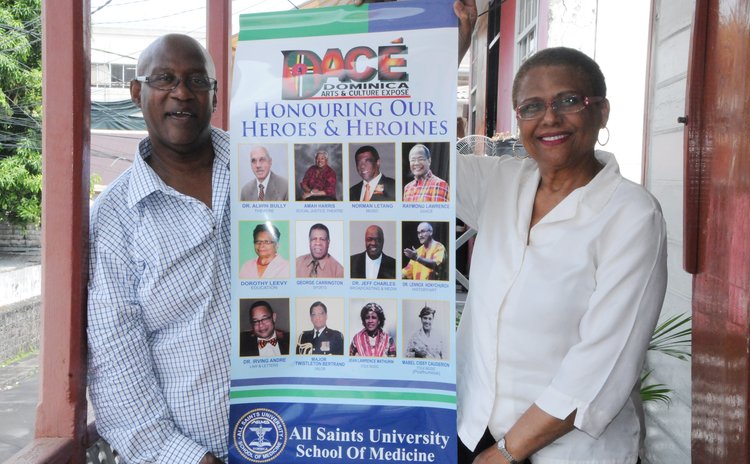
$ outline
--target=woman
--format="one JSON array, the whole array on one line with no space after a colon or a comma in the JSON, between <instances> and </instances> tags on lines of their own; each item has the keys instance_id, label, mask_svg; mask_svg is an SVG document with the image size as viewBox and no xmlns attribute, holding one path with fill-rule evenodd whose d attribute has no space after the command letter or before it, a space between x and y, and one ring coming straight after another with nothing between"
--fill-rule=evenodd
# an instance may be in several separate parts
<instances>
[{"instance_id":1,"label":"woman","mask_svg":"<svg viewBox=\"0 0 750 464\"><path fill-rule=\"evenodd\" d=\"M279 278L289 278L289 263L285 259L278 255L278 241L280 238L280 232L277 227L269 223L261 223L256 226L253 231L254 246L257 258L246 262L242 265L239 275L240 279Z\"/></svg>"},{"instance_id":2,"label":"woman","mask_svg":"<svg viewBox=\"0 0 750 464\"><path fill-rule=\"evenodd\" d=\"M613 154L594 149L601 128L605 130L610 110L604 78L597 64L583 53L565 47L540 51L522 65L514 80L512 96L522 143L530 158L465 156L458 161L458 217L478 231L474 247L470 291L457 335L457 383L460 462L491 463L522 462L529 457L532 463L635 463L644 432L639 394L639 378L645 353L663 301L666 284L666 230L659 203L641 187L622 178Z\"/></svg>"},{"instance_id":3,"label":"woman","mask_svg":"<svg viewBox=\"0 0 750 464\"><path fill-rule=\"evenodd\" d=\"M409 357L439 359L443 359L443 347L442 338L431 330L436 310L426 306L421 309L419 316L422 327L411 336L407 345L405 356Z\"/></svg>"},{"instance_id":4,"label":"woman","mask_svg":"<svg viewBox=\"0 0 750 464\"><path fill-rule=\"evenodd\" d=\"M385 356L392 357L396 357L396 352L395 341L383 329L386 318L382 307L376 303L370 302L363 307L360 313L361 320L364 328L354 335L350 344L349 355L354 356L381 357Z\"/></svg>"}]
</instances>

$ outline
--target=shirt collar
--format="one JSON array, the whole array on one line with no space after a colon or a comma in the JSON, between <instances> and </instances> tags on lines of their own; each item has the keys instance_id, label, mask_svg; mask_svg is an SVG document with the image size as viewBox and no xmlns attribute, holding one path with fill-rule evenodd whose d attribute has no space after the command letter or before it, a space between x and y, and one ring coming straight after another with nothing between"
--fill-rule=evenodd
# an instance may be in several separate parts
<instances>
[{"instance_id":1,"label":"shirt collar","mask_svg":"<svg viewBox=\"0 0 750 464\"><path fill-rule=\"evenodd\" d=\"M129 186L127 202L129 208L133 207L142 200L151 194L157 191L167 192L172 190L155 172L148 164L145 160L153 154L153 146L149 136L139 142L137 151L132 168L132 181ZM230 160L228 134L216 128L211 128L211 139L214 151L214 166L219 165L229 169Z\"/></svg>"}]
</instances>

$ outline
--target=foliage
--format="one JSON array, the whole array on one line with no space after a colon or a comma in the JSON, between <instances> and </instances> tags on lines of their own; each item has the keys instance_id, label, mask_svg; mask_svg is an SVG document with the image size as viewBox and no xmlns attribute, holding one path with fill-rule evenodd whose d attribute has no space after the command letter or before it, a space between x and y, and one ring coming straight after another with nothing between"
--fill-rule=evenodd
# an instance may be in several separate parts
<instances>
[{"instance_id":1,"label":"foliage","mask_svg":"<svg viewBox=\"0 0 750 464\"><path fill-rule=\"evenodd\" d=\"M41 99L42 85L41 60L41 0L0 0L0 99L0 219L19 224L39 223L41 215Z\"/></svg>"},{"instance_id":2,"label":"foliage","mask_svg":"<svg viewBox=\"0 0 750 464\"><path fill-rule=\"evenodd\" d=\"M41 189L42 185L41 158L39 151L22 146L18 148L16 155L0 159L0 219L15 224L39 224L41 216Z\"/></svg>"},{"instance_id":3,"label":"foliage","mask_svg":"<svg viewBox=\"0 0 750 464\"><path fill-rule=\"evenodd\" d=\"M682 360L687 360L691 355L690 351L692 330L690 324L692 317L683 313L674 316L668 319L657 326L653 335L648 349L666 354Z\"/></svg>"},{"instance_id":4,"label":"foliage","mask_svg":"<svg viewBox=\"0 0 750 464\"><path fill-rule=\"evenodd\" d=\"M692 317L685 312L671 317L657 326L652 336L648 350L658 352L686 361L691 357L690 349L692 342L692 329L690 324ZM669 405L671 401L670 395L672 391L666 384L657 384L645 385L646 381L653 371L647 371L642 374L640 395L643 402L652 401L659 401Z\"/></svg>"}]
</instances>

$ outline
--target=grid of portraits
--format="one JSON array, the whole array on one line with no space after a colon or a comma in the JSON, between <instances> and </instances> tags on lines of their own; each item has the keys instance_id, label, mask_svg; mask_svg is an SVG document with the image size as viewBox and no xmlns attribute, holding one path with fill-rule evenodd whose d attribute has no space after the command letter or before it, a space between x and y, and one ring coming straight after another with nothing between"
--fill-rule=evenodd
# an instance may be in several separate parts
<instances>
[{"instance_id":1,"label":"grid of portraits","mask_svg":"<svg viewBox=\"0 0 750 464\"><path fill-rule=\"evenodd\" d=\"M450 157L450 142L416 142L392 143L363 141L347 143L321 143L291 144L280 143L258 144L238 144L238 190L240 202L311 202L315 201L338 202L392 202L396 201L429 203L449 201Z\"/></svg>"},{"instance_id":2,"label":"grid of portraits","mask_svg":"<svg viewBox=\"0 0 750 464\"><path fill-rule=\"evenodd\" d=\"M450 344L453 327L449 301L430 299L367 298L363 297L349 298L318 296L301 296L294 298L245 298L239 300L239 322L240 332L239 355L243 357L264 356L334 356L411 358L449 361L451 348ZM260 340L272 340L276 343L260 347Z\"/></svg>"}]
</instances>

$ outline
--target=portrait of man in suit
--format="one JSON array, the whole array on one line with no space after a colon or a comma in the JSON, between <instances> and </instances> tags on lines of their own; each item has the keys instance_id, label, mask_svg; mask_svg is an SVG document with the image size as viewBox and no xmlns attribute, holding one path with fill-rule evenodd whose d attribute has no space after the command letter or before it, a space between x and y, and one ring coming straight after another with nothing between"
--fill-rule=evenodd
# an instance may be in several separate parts
<instances>
[{"instance_id":1,"label":"portrait of man in suit","mask_svg":"<svg viewBox=\"0 0 750 464\"><path fill-rule=\"evenodd\" d=\"M349 201L395 201L396 197L396 191L395 180L387 176L381 172L381 158L377 148L371 145L365 145L360 147L355 151L354 158L354 166L361 181L352 185L349 191Z\"/></svg>"},{"instance_id":2,"label":"portrait of man in suit","mask_svg":"<svg viewBox=\"0 0 750 464\"><path fill-rule=\"evenodd\" d=\"M328 314L328 308L322 301L315 301L310 307L309 312L310 320L313 325L313 329L304 331L298 336L297 347L297 354L304 355L343 355L343 334L339 331L332 329L327 326Z\"/></svg>"},{"instance_id":3,"label":"portrait of man in suit","mask_svg":"<svg viewBox=\"0 0 750 464\"><path fill-rule=\"evenodd\" d=\"M365 229L364 236L364 246L365 250L350 257L351 271L351 278L368 279L396 279L396 262L394 258L387 255L383 252L383 248L385 241L385 235L383 230L380 226L372 224ZM352 224L353 232L356 223Z\"/></svg>"},{"instance_id":4,"label":"portrait of man in suit","mask_svg":"<svg viewBox=\"0 0 750 464\"><path fill-rule=\"evenodd\" d=\"M249 315L252 332L248 331L240 332L240 356L252 356L269 357L289 354L289 333L276 328L277 316L270 302L263 300L258 300L251 305L249 309Z\"/></svg>"},{"instance_id":5,"label":"portrait of man in suit","mask_svg":"<svg viewBox=\"0 0 750 464\"><path fill-rule=\"evenodd\" d=\"M254 178L248 182L241 188L240 201L288 201L288 180L272 171L273 160L267 148L263 146L255 146L250 152L250 163Z\"/></svg>"}]
</instances>

